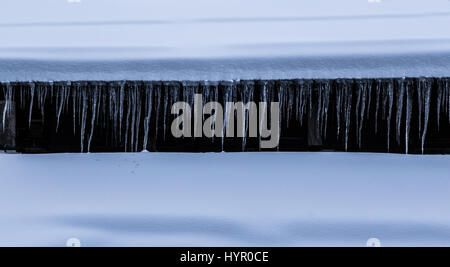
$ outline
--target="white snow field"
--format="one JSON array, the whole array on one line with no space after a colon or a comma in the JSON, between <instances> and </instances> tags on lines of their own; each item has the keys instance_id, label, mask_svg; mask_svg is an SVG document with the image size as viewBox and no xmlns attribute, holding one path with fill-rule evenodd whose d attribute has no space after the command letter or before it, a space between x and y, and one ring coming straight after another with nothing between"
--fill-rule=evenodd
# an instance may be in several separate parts
<instances>
[{"instance_id":1,"label":"white snow field","mask_svg":"<svg viewBox=\"0 0 450 267\"><path fill-rule=\"evenodd\" d=\"M83 246L139 246L150 245L173 246L364 246L369 238L378 238L383 246L450 246L450 155L423 156L382 154L328 153L210 153L204 154L152 153L118 154L52 154L34 155L0 154L0 246L64 246L69 238L78 238ZM281 0L151 0L82 0L77 3L61 0L13 0L0 2L0 81L57 80L201 80L433 76L450 76L450 2L446 0L382 0L378 3L364 0L317 1Z\"/></svg>"},{"instance_id":2,"label":"white snow field","mask_svg":"<svg viewBox=\"0 0 450 267\"><path fill-rule=\"evenodd\" d=\"M450 246L450 156L425 156L352 153L214 153L192 154L167 153L105 154L54 154L32 155L6 154L0 155L1 182L0 193L0 246L63 246L69 238L78 238L83 246L291 246L364 246L369 238L378 238L383 246Z\"/></svg>"},{"instance_id":3,"label":"white snow field","mask_svg":"<svg viewBox=\"0 0 450 267\"><path fill-rule=\"evenodd\" d=\"M0 81L33 80L211 80L256 79L331 78L395 77L412 76L449 76L450 63L450 2L446 0L383 0L379 2L363 0L324 0L318 1L278 0L193 0L189 1L171 0L84 0L74 4L64 0L16 0L1 2L0 7L4 14L0 18Z\"/></svg>"}]
</instances>

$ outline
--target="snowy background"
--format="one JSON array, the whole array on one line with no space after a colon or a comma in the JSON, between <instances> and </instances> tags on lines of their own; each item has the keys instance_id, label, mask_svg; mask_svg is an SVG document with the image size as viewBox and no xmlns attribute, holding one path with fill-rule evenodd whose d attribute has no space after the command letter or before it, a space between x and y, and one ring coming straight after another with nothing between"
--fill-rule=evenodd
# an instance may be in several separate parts
<instances>
[{"instance_id":1,"label":"snowy background","mask_svg":"<svg viewBox=\"0 0 450 267\"><path fill-rule=\"evenodd\" d=\"M104 59L119 58L157 58L250 56L286 55L290 57L294 54L309 55L371 53L388 53L450 50L449 38L450 4L447 0L383 0L379 3L363 0L329 0L309 1L287 0L190 0L186 1L172 0L82 0L78 3L71 3L65 0L3 0L1 4L2 13L0 26L2 57L61 58L100 58ZM88 48L97 48L90 54ZM123 49L122 54L113 49ZM134 51L133 48L148 49ZM100 48L107 48L104 52Z\"/></svg>"},{"instance_id":2,"label":"snowy background","mask_svg":"<svg viewBox=\"0 0 450 267\"><path fill-rule=\"evenodd\" d=\"M405 245L409 246L450 245L450 199L450 156L426 156L346 153L217 153L195 154L139 153L135 154L70 154L48 155L0 155L0 167L2 171L0 193L0 245L28 245L63 246L68 238L77 237L84 246L114 245L213 246L288 246L292 245L343 246L364 246L369 238L378 238L383 246Z\"/></svg>"},{"instance_id":3,"label":"snowy background","mask_svg":"<svg viewBox=\"0 0 450 267\"><path fill-rule=\"evenodd\" d=\"M0 155L0 246L37 245L64 246L67 238L78 237L84 245L177 245L228 246L345 245L364 246L370 237L380 238L382 245L450 245L450 157L375 154L331 153L250 153L182 154L142 153L138 154L120 154ZM212 79L340 77L450 76L450 2L446 0L383 0L379 3L361 0L328 1L266 0L193 0L189 1L171 0L152 1L124 0L81 0L79 4L61 0L2 0L0 4L0 80L135 79Z\"/></svg>"},{"instance_id":4,"label":"snowy background","mask_svg":"<svg viewBox=\"0 0 450 267\"><path fill-rule=\"evenodd\" d=\"M100 79L205 80L302 78L437 76L446 76L450 67L450 2L446 0L382 0L378 2L363 0L329 0L309 1L287 0L191 0L187 1L171 0L81 0L78 4L63 0L3 0L1 4L0 31L0 80L55 80L80 79L93 80Z\"/></svg>"}]
</instances>

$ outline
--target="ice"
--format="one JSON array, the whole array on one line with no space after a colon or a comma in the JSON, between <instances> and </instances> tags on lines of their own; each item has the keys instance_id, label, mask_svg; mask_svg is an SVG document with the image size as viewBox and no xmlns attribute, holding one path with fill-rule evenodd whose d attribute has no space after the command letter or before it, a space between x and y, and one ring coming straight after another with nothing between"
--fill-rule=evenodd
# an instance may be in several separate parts
<instances>
[{"instance_id":1,"label":"ice","mask_svg":"<svg viewBox=\"0 0 450 267\"><path fill-rule=\"evenodd\" d=\"M135 86L133 86L131 92L130 91L131 97L131 102L128 104L131 105L132 114L131 117L131 151L134 152L135 152L134 146L135 142L136 121L137 113L137 107L138 109L137 100L137 91ZM139 107L140 109L140 104Z\"/></svg>"},{"instance_id":2,"label":"ice","mask_svg":"<svg viewBox=\"0 0 450 267\"><path fill-rule=\"evenodd\" d=\"M424 90L424 85L423 80L419 80L421 81L418 81L417 100L418 110L418 119L419 117L418 124L419 124L418 131L419 136L421 136L422 132L422 120L423 116L422 116L424 105L423 101L424 97L423 98Z\"/></svg>"},{"instance_id":3,"label":"ice","mask_svg":"<svg viewBox=\"0 0 450 267\"><path fill-rule=\"evenodd\" d=\"M259 127L260 131L259 138L259 148L261 148L261 136L262 130L264 126L264 118L267 118L267 113L266 115L267 109L267 98L268 100L267 93L268 95L267 88L267 84L268 83L264 82L261 95L260 109L262 112L263 113L259 114ZM261 107L262 104L262 109Z\"/></svg>"},{"instance_id":4,"label":"ice","mask_svg":"<svg viewBox=\"0 0 450 267\"><path fill-rule=\"evenodd\" d=\"M29 111L29 120L28 118L29 123L29 127L31 127L31 122L33 107L35 91L35 84L31 82L30 85L30 89L31 97ZM58 118L58 122L59 124L59 120Z\"/></svg>"},{"instance_id":5,"label":"ice","mask_svg":"<svg viewBox=\"0 0 450 267\"><path fill-rule=\"evenodd\" d=\"M67 85L62 84L60 88L60 91L56 92L56 96L57 118L56 131L58 131L59 126L60 122L60 118L64 108L67 103L68 97L68 92L71 90L67 87L70 87L70 83L69 81ZM31 112L30 114L30 119L31 117ZM95 104L97 103L92 103Z\"/></svg>"},{"instance_id":6,"label":"ice","mask_svg":"<svg viewBox=\"0 0 450 267\"><path fill-rule=\"evenodd\" d=\"M131 109L134 108L130 105L127 105L127 110L126 121L125 126L126 124L125 133L125 152L129 151L128 150L128 147L129 125L131 113ZM131 103L131 94L129 94L128 97L128 103Z\"/></svg>"},{"instance_id":7,"label":"ice","mask_svg":"<svg viewBox=\"0 0 450 267\"><path fill-rule=\"evenodd\" d=\"M338 138L340 134L341 120L341 110L343 97L342 94L343 91L341 87L340 86L336 88L336 112L337 128L337 132L336 134L337 138Z\"/></svg>"},{"instance_id":8,"label":"ice","mask_svg":"<svg viewBox=\"0 0 450 267\"><path fill-rule=\"evenodd\" d=\"M325 140L332 135L338 142L343 134L343 146L346 150L355 143L359 149L365 145L362 139L368 130L383 127L386 131L386 152L390 152L391 137L395 137L397 145L402 145L401 135L405 131L405 152L408 152L413 112L418 121L413 130L415 135L416 128L424 150L429 126L430 108L433 107L431 96L436 93L439 119L442 115L449 116L450 96L448 85L448 78L401 78L397 79L363 79L256 81L192 82L123 81L69 82L45 82L0 83L5 101L2 120L6 123L10 106L16 96L19 101L16 106L28 115L28 125L30 127L34 108L39 109L44 125L44 107L50 104L54 106L57 132L66 117L73 120L73 135L80 134L80 152L90 152L95 138L95 129L99 127L111 137L112 146L121 147L126 151L135 152L142 150L157 151L156 142L160 138L163 143L170 134L167 128L172 116L169 112L171 105L181 98L192 106L195 102L199 102L193 114L193 118L200 116L201 120L195 123L202 124L205 120L202 105L212 101L222 101L225 122L222 126L222 145L228 132L236 128L228 125L238 116L225 102L248 104L250 102L262 103L278 101L280 109L278 127L280 131L294 124L303 127L311 127L318 138ZM242 138L242 152L247 150L250 112L246 111L241 125L237 125L237 136ZM262 107L258 123L261 130L264 116L270 116L266 108ZM215 126L217 116L215 112L210 115ZM194 98L194 94L201 94L202 103L199 99ZM391 131L391 124L395 122L395 130ZM198 139L200 133L194 132ZM303 123L307 118L308 124ZM376 103L372 103L372 96Z\"/></svg>"},{"instance_id":9,"label":"ice","mask_svg":"<svg viewBox=\"0 0 450 267\"><path fill-rule=\"evenodd\" d=\"M410 84L407 84L406 90L407 100L406 108L405 133L405 153L408 154L409 145L409 141L410 129L411 119L413 104L413 91L411 86L410 88Z\"/></svg>"},{"instance_id":10,"label":"ice","mask_svg":"<svg viewBox=\"0 0 450 267\"><path fill-rule=\"evenodd\" d=\"M3 111L2 122L2 127L3 133L6 129L7 117L10 111L10 106L12 105L13 97L13 93L12 88L9 82L7 82L4 87L4 96L5 102Z\"/></svg>"},{"instance_id":11,"label":"ice","mask_svg":"<svg viewBox=\"0 0 450 267\"><path fill-rule=\"evenodd\" d=\"M428 127L429 114L430 106L430 97L431 91L430 84L426 81L424 81L425 85L423 89L424 89L424 94L423 92L424 101L423 99L424 105L424 121L423 132L421 136L421 137L422 147L421 145L422 154L424 153L424 149L425 139Z\"/></svg>"},{"instance_id":12,"label":"ice","mask_svg":"<svg viewBox=\"0 0 450 267\"><path fill-rule=\"evenodd\" d=\"M88 100L87 91L85 90L83 90L80 95L82 99L81 118L81 131L80 135L81 141L80 139L81 145L81 152L84 152L84 142L85 138L86 124L88 108Z\"/></svg>"},{"instance_id":13,"label":"ice","mask_svg":"<svg viewBox=\"0 0 450 267\"><path fill-rule=\"evenodd\" d=\"M156 88L156 114L155 121L156 119L155 128L155 141L157 140L159 131L159 130L160 110L162 97L161 94L161 88L160 86Z\"/></svg>"},{"instance_id":14,"label":"ice","mask_svg":"<svg viewBox=\"0 0 450 267\"><path fill-rule=\"evenodd\" d=\"M396 116L396 139L398 144L400 144L401 128L402 115L403 109L403 105L405 90L405 83L404 78L403 80L398 82L397 87L398 85L398 89L397 92L398 92L396 105L397 109Z\"/></svg>"},{"instance_id":15,"label":"ice","mask_svg":"<svg viewBox=\"0 0 450 267\"><path fill-rule=\"evenodd\" d=\"M437 99L436 108L436 115L437 119L436 119L438 130L440 129L440 116L442 103L444 91L444 89L441 82L439 82L438 85Z\"/></svg>"},{"instance_id":16,"label":"ice","mask_svg":"<svg viewBox=\"0 0 450 267\"><path fill-rule=\"evenodd\" d=\"M165 87L164 90L164 98L163 117L163 140L164 142L166 137L167 131L167 126L166 122L167 118L168 105L170 101L169 96L169 88ZM203 118L203 114L202 112L202 116Z\"/></svg>"},{"instance_id":17,"label":"ice","mask_svg":"<svg viewBox=\"0 0 450 267\"><path fill-rule=\"evenodd\" d=\"M376 103L375 120L375 133L379 132L378 131L378 127L379 107L380 99L381 89L379 81L377 81L376 84Z\"/></svg>"},{"instance_id":18,"label":"ice","mask_svg":"<svg viewBox=\"0 0 450 267\"><path fill-rule=\"evenodd\" d=\"M348 149L349 134L350 126L350 122L351 118L350 118L352 106L352 88L346 85L344 85L344 92L345 100L344 104L345 108L345 150L346 152Z\"/></svg>"},{"instance_id":19,"label":"ice","mask_svg":"<svg viewBox=\"0 0 450 267\"><path fill-rule=\"evenodd\" d=\"M391 123L392 111L394 95L393 88L393 84L391 83L390 82L387 86L387 94L388 102L389 110L388 108L387 127L387 150L389 153L390 149L390 136L391 130L390 132L391 127Z\"/></svg>"},{"instance_id":20,"label":"ice","mask_svg":"<svg viewBox=\"0 0 450 267\"><path fill-rule=\"evenodd\" d=\"M446 108L447 115L449 118L448 120L450 124L450 116L449 116L450 112L450 87L448 81L449 80L445 80L445 86L446 98L445 100L447 104L447 110Z\"/></svg>"},{"instance_id":21,"label":"ice","mask_svg":"<svg viewBox=\"0 0 450 267\"><path fill-rule=\"evenodd\" d=\"M120 84L119 101L119 110L120 114L119 119L119 130L120 128L119 134L119 138L121 138L122 132L122 125L123 119L124 101L124 94L125 96L124 87L124 83L122 83Z\"/></svg>"},{"instance_id":22,"label":"ice","mask_svg":"<svg viewBox=\"0 0 450 267\"><path fill-rule=\"evenodd\" d=\"M144 134L143 147L143 151L145 151L147 150L149 134L149 130L151 118L152 107L152 103L153 97L152 99L153 91L150 87L146 87L146 96L145 100L146 106L146 112L147 110L146 116L144 120Z\"/></svg>"},{"instance_id":23,"label":"ice","mask_svg":"<svg viewBox=\"0 0 450 267\"><path fill-rule=\"evenodd\" d=\"M358 147L361 148L362 142L362 131L363 127L364 119L366 116L365 110L366 108L367 88L367 84L364 82L360 82L362 83L358 83L357 97L356 112L355 111L356 117L356 123L357 133Z\"/></svg>"},{"instance_id":24,"label":"ice","mask_svg":"<svg viewBox=\"0 0 450 267\"><path fill-rule=\"evenodd\" d=\"M72 108L73 116L73 135L76 135L76 131L77 127L76 128L77 122L77 103L78 96L77 94L78 90L73 90L72 93L72 104L73 110ZM44 113L42 113L42 118L44 118ZM43 111L43 106L42 109Z\"/></svg>"},{"instance_id":25,"label":"ice","mask_svg":"<svg viewBox=\"0 0 450 267\"><path fill-rule=\"evenodd\" d=\"M97 115L99 103L98 102L99 90L97 86L94 86L94 88L92 94L92 101L91 108L92 106L91 124L91 128L89 137L88 144L87 152L90 152L91 144L94 132L95 125L96 119L98 115Z\"/></svg>"},{"instance_id":26,"label":"ice","mask_svg":"<svg viewBox=\"0 0 450 267\"><path fill-rule=\"evenodd\" d=\"M298 98L297 116L297 120L301 121L300 122L300 125L303 125L304 114L305 114L307 106L306 104L308 103L307 101L309 97L308 96L307 91L308 93L310 92L309 90L305 90L305 85L302 81L300 84L299 82L298 88L299 90L297 100Z\"/></svg>"}]
</instances>

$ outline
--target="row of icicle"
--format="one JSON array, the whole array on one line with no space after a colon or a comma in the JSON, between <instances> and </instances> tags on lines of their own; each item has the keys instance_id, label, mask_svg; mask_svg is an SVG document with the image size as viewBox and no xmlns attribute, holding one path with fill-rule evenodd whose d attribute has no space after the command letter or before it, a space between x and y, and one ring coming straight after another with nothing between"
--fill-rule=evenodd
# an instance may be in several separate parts
<instances>
[{"instance_id":1,"label":"row of icicle","mask_svg":"<svg viewBox=\"0 0 450 267\"><path fill-rule=\"evenodd\" d=\"M402 124L404 126L405 153L408 153L409 140L413 107L417 104L418 116L418 129L423 153L429 123L432 88L436 88L437 105L436 110L438 128L441 114L450 115L450 94L448 78L400 78L398 79L369 79L254 81L198 82L135 82L131 81L105 82L25 82L15 83L5 82L1 83L5 103L2 113L2 126L4 131L13 101L22 109L28 109L30 127L34 108L38 108L44 121L45 106L48 101L55 105L56 131L59 130L61 120L71 107L73 116L73 133L80 132L80 152L90 151L95 130L98 126L99 116L103 117L103 128L107 120L112 126L114 139L120 141L124 146L126 151L144 151L148 149L152 117L155 121L156 134L153 138L158 138L158 127L163 127L161 138L165 139L167 132L170 127L170 109L172 104L178 101L185 101L192 104L195 93L203 93L203 104L211 101L234 102L266 101L271 102L280 101L280 123L288 126L293 117L301 126L306 117L315 120L315 134L326 138L330 109L335 108L337 136L344 135L345 149L348 150L350 124L354 115L354 129L358 146L361 147L363 126L369 118L375 125L375 132L380 127L379 114L386 125L387 131L387 151L389 152L391 127L395 127L396 141L400 145ZM246 132L242 140L242 151L246 148ZM224 106L224 118L232 115ZM248 132L248 116L244 127ZM375 115L371 114L370 109L375 107ZM335 103L334 108L329 103Z\"/></svg>"}]
</instances>

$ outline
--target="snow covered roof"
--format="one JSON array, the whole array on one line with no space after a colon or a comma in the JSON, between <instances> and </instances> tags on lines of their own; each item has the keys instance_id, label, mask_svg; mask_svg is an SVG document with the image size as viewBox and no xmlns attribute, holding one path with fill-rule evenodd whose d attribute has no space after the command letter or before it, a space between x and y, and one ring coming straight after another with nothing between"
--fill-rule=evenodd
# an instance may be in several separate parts
<instances>
[{"instance_id":1,"label":"snow covered roof","mask_svg":"<svg viewBox=\"0 0 450 267\"><path fill-rule=\"evenodd\" d=\"M333 0L315 1L271 0L225 1L194 0L190 1L164 0L143 1L135 0L82 0L78 1L56 0L37 1L27 0L18 0L1 3L3 14L0 21L0 80L123 79L149 79L180 80L271 78L304 78L398 76L448 76L450 47L450 1L393 1Z\"/></svg>"}]
</instances>

